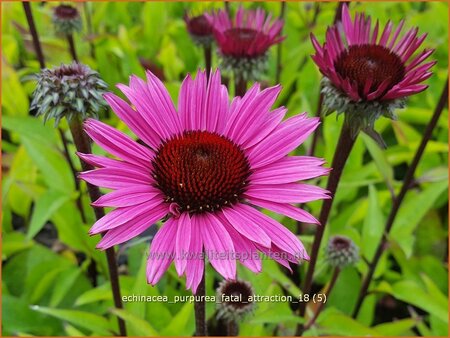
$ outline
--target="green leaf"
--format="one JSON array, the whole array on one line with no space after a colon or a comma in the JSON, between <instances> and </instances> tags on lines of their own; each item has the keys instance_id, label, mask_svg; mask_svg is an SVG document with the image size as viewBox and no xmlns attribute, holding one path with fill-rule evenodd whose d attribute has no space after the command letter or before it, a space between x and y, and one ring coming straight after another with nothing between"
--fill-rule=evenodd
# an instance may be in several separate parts
<instances>
[{"instance_id":1,"label":"green leaf","mask_svg":"<svg viewBox=\"0 0 450 338\"><path fill-rule=\"evenodd\" d=\"M62 205L70 199L70 195L54 190L47 190L41 197L36 200L33 213L31 219L28 229L26 238L29 239L33 238L42 228L45 224Z\"/></svg>"},{"instance_id":2,"label":"green leaf","mask_svg":"<svg viewBox=\"0 0 450 338\"><path fill-rule=\"evenodd\" d=\"M193 310L194 304L189 302L187 302L176 315L167 326L167 328L159 333L163 336L188 336L193 334L194 328L194 314Z\"/></svg>"},{"instance_id":3,"label":"green leaf","mask_svg":"<svg viewBox=\"0 0 450 338\"><path fill-rule=\"evenodd\" d=\"M425 289L416 282L411 280L405 280L398 282L392 286L392 296L407 303L411 304L426 311L444 321L448 321L448 304L446 298L435 287L430 285L430 279L427 280L428 290Z\"/></svg>"},{"instance_id":4,"label":"green leaf","mask_svg":"<svg viewBox=\"0 0 450 338\"><path fill-rule=\"evenodd\" d=\"M371 328L367 327L348 316L345 315L333 308L326 308L322 313L317 320L317 323L320 328L319 331L321 335L331 335L354 336L381 336L378 332Z\"/></svg>"},{"instance_id":5,"label":"green leaf","mask_svg":"<svg viewBox=\"0 0 450 338\"><path fill-rule=\"evenodd\" d=\"M151 326L149 322L132 314L125 310L117 309L114 308L109 311L126 321L127 326L130 331L130 335L135 336L158 336L158 332Z\"/></svg>"},{"instance_id":6,"label":"green leaf","mask_svg":"<svg viewBox=\"0 0 450 338\"><path fill-rule=\"evenodd\" d=\"M386 323L380 324L375 326L374 329L383 335L390 336L415 335L410 330L415 327L417 323L417 321L413 319L403 319L401 320L397 320L390 323Z\"/></svg>"},{"instance_id":7,"label":"green leaf","mask_svg":"<svg viewBox=\"0 0 450 338\"><path fill-rule=\"evenodd\" d=\"M95 302L107 300L111 300L112 299L112 295L110 285L109 283L105 283L105 284L89 290L82 294L77 298L75 302L75 306L79 306Z\"/></svg>"},{"instance_id":8,"label":"green leaf","mask_svg":"<svg viewBox=\"0 0 450 338\"><path fill-rule=\"evenodd\" d=\"M419 193L412 190L409 192L398 213L389 237L397 241L408 257L412 254L412 246L414 239L413 232L426 214L434 205L439 196L445 192L448 188L448 184L444 182L430 183L424 190Z\"/></svg>"},{"instance_id":9,"label":"green leaf","mask_svg":"<svg viewBox=\"0 0 450 338\"><path fill-rule=\"evenodd\" d=\"M108 336L112 334L110 324L104 317L88 312L75 310L59 309L54 309L46 307L36 305L31 307L31 309L54 317L70 323L78 327L86 329L96 335L106 335Z\"/></svg>"},{"instance_id":10,"label":"green leaf","mask_svg":"<svg viewBox=\"0 0 450 338\"><path fill-rule=\"evenodd\" d=\"M63 272L58 278L58 283L56 284L50 300L50 307L57 307L61 302L68 292L70 291L78 277L79 277L81 273L81 269L77 267L78 268L73 268Z\"/></svg>"},{"instance_id":11,"label":"green leaf","mask_svg":"<svg viewBox=\"0 0 450 338\"><path fill-rule=\"evenodd\" d=\"M10 256L21 251L25 250L29 248L33 245L32 241L27 240L23 234L19 232L13 232L9 233L3 234L2 249L2 254L4 259L6 259Z\"/></svg>"},{"instance_id":12,"label":"green leaf","mask_svg":"<svg viewBox=\"0 0 450 338\"><path fill-rule=\"evenodd\" d=\"M366 146L376 165L384 179L389 188L393 186L394 176L393 169L389 163L386 154L372 138L361 132L361 136Z\"/></svg>"},{"instance_id":13,"label":"green leaf","mask_svg":"<svg viewBox=\"0 0 450 338\"><path fill-rule=\"evenodd\" d=\"M74 189L74 182L70 167L62 154L54 148L44 143L39 142L28 137L24 136L21 139L28 153L41 172L48 187L70 194Z\"/></svg>"},{"instance_id":14,"label":"green leaf","mask_svg":"<svg viewBox=\"0 0 450 338\"><path fill-rule=\"evenodd\" d=\"M374 254L380 240L382 236L385 223L385 219L380 207L377 191L373 185L369 185L369 192L368 201L369 199L368 208L362 230L362 242L363 246L362 248L363 254L367 259L371 260Z\"/></svg>"}]
</instances>

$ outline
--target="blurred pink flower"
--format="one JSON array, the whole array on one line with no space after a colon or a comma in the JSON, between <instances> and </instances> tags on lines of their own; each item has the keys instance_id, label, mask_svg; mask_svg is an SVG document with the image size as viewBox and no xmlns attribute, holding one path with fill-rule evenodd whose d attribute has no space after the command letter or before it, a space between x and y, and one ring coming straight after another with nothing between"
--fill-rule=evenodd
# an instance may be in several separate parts
<instances>
[{"instance_id":1,"label":"blurred pink flower","mask_svg":"<svg viewBox=\"0 0 450 338\"><path fill-rule=\"evenodd\" d=\"M277 19L272 22L272 17L270 13L267 17L263 9L259 8L255 10L246 10L241 7L238 10L234 19L230 18L227 12L223 10L219 10L216 14L204 14L213 27L214 35L221 54L226 57L241 58L255 58L263 56L271 46L278 43L284 39L280 35L284 21Z\"/></svg>"},{"instance_id":2,"label":"blurred pink flower","mask_svg":"<svg viewBox=\"0 0 450 338\"><path fill-rule=\"evenodd\" d=\"M213 35L212 27L204 14L194 16L188 15L187 12L184 16L184 20L186 24L187 29L190 35L194 42L201 45L208 45L214 40Z\"/></svg>"},{"instance_id":3,"label":"blurred pink flower","mask_svg":"<svg viewBox=\"0 0 450 338\"><path fill-rule=\"evenodd\" d=\"M131 77L129 86L118 85L134 107L112 93L105 94L105 98L117 115L148 146L143 146L117 130L101 122L91 119L85 123L86 132L97 144L118 159L114 159L90 154L78 154L82 159L98 168L79 174L82 179L92 184L114 190L95 201L94 206L116 208L94 224L89 233L94 234L107 232L96 247L105 249L133 238L161 219L167 219L152 241L148 263L147 278L149 283L156 284L173 261L179 275L186 274L186 286L195 291L202 278L204 267L203 252L207 255L213 267L226 279L236 279L236 259L255 273L261 271L261 261L258 252L273 253L272 258L289 268L289 262L297 263L303 259L309 259L300 240L281 224L258 210L255 205L303 222L318 223L314 217L293 205L330 197L328 192L318 187L297 182L328 174L329 169L322 167L324 160L312 157L287 155L306 139L319 124L319 118L308 118L305 113L282 121L287 111L284 107L270 110L281 90L280 85L262 90L257 83L242 97L237 97L229 104L227 88L221 84L219 71L215 71L208 82L205 72L199 72L194 81L189 74L182 83L178 101L178 113L162 81L147 71L147 82L135 76Z\"/></svg>"}]
</instances>

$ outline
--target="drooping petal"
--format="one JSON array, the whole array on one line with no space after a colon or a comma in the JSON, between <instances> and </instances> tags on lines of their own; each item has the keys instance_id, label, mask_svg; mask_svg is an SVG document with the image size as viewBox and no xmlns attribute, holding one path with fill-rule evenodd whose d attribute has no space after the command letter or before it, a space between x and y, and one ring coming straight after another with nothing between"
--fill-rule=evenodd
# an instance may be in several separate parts
<instances>
[{"instance_id":1,"label":"drooping petal","mask_svg":"<svg viewBox=\"0 0 450 338\"><path fill-rule=\"evenodd\" d=\"M153 239L150 247L150 251L147 264L146 274L148 283L154 285L157 283L168 268L172 262L175 249L175 243L174 239L177 231L177 221L170 217L159 230Z\"/></svg>"},{"instance_id":2,"label":"drooping petal","mask_svg":"<svg viewBox=\"0 0 450 338\"><path fill-rule=\"evenodd\" d=\"M189 249L191 244L191 220L188 213L182 213L177 221L177 229L175 243L175 267L178 274L180 276L185 272L186 266L188 262Z\"/></svg>"}]
</instances>

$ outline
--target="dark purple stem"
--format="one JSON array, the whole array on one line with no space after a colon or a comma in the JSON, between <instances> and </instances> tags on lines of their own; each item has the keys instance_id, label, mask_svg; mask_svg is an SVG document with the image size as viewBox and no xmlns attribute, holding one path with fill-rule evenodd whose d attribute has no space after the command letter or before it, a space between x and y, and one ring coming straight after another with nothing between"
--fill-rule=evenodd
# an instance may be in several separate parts
<instances>
[{"instance_id":1,"label":"dark purple stem","mask_svg":"<svg viewBox=\"0 0 450 338\"><path fill-rule=\"evenodd\" d=\"M199 297L201 298L199 300L195 299L194 307L195 315L195 321L196 327L195 336L206 336L207 334L206 316L205 303L206 288L205 287L205 273L204 271L202 279L199 285L195 294L196 298Z\"/></svg>"},{"instance_id":2,"label":"dark purple stem","mask_svg":"<svg viewBox=\"0 0 450 338\"><path fill-rule=\"evenodd\" d=\"M308 330L310 327L314 325L316 321L323 309L325 305L325 302L320 302L313 316L304 327L302 332L299 334L302 335L304 331ZM329 296L335 285L337 280L340 273L340 269L339 268L335 268L329 285L327 291L325 292L326 298L327 300Z\"/></svg>"},{"instance_id":3,"label":"dark purple stem","mask_svg":"<svg viewBox=\"0 0 450 338\"><path fill-rule=\"evenodd\" d=\"M232 319L229 319L227 323L227 336L237 336L239 332L239 327L236 321Z\"/></svg>"},{"instance_id":4,"label":"dark purple stem","mask_svg":"<svg viewBox=\"0 0 450 338\"><path fill-rule=\"evenodd\" d=\"M245 95L247 87L247 83L245 79L242 77L238 75L237 77L235 73L235 96L239 96L242 97Z\"/></svg>"},{"instance_id":5,"label":"dark purple stem","mask_svg":"<svg viewBox=\"0 0 450 338\"><path fill-rule=\"evenodd\" d=\"M39 64L41 69L45 68L45 62L39 38L32 13L30 2L23 2L23 6L26 16L32 38L33 44Z\"/></svg>"},{"instance_id":6,"label":"dark purple stem","mask_svg":"<svg viewBox=\"0 0 450 338\"><path fill-rule=\"evenodd\" d=\"M69 50L72 57L74 61L78 62L79 61L78 58L76 51L75 45L73 37L73 34L68 34L67 37L68 42L69 46Z\"/></svg>"},{"instance_id":7,"label":"dark purple stem","mask_svg":"<svg viewBox=\"0 0 450 338\"><path fill-rule=\"evenodd\" d=\"M317 261L319 251L325 228L330 214L334 199L335 194L346 162L351 152L357 136L352 137L351 131L345 120L344 122L332 162L332 170L329 176L326 189L329 191L332 198L328 199L323 202L319 219L320 224L317 228L311 252L309 265L303 289L303 294L309 294L312 286L314 272ZM301 302L299 309L299 314L302 318L305 313L307 302ZM302 330L302 325L298 325L296 335L299 335Z\"/></svg>"},{"instance_id":8,"label":"dark purple stem","mask_svg":"<svg viewBox=\"0 0 450 338\"><path fill-rule=\"evenodd\" d=\"M212 49L210 44L207 45L203 47L204 51L205 66L207 78L209 79L210 74L211 70L211 66L212 62L211 63L212 57Z\"/></svg>"},{"instance_id":9,"label":"dark purple stem","mask_svg":"<svg viewBox=\"0 0 450 338\"><path fill-rule=\"evenodd\" d=\"M112 290L115 307L119 309L123 309L119 284L119 280L114 247L110 247L112 248L106 249L106 253L110 278L111 288ZM77 151L83 153L91 154L91 149L90 142L82 127L82 121L78 118L73 118L69 123L70 128ZM87 183L88 193L92 202L93 202L102 196L99 188L91 184ZM122 318L117 317L118 321L119 331L119 336L126 336L126 330L125 323ZM97 220L101 219L105 214L104 209L96 207L94 209L95 216ZM81 164L83 171L94 170L93 166L81 160Z\"/></svg>"},{"instance_id":10,"label":"dark purple stem","mask_svg":"<svg viewBox=\"0 0 450 338\"><path fill-rule=\"evenodd\" d=\"M369 269L367 274L363 281L352 316L353 318L357 317L366 295L371 281L378 263L383 253L387 249L388 236L396 217L400 207L414 179L414 175L421 158L425 150L427 143L431 139L433 131L448 101L448 79L447 79L434 113L424 132L422 140L410 165L405 176L400 192L393 202L392 208L387 220L383 234L383 236L377 248L377 250L372 261L369 265Z\"/></svg>"}]
</instances>

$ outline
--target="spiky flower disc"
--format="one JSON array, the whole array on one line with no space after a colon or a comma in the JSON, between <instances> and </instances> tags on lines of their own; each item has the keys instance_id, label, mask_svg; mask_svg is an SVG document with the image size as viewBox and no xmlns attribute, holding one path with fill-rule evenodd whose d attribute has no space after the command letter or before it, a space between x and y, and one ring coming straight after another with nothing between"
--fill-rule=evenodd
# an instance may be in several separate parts
<instances>
[{"instance_id":1,"label":"spiky flower disc","mask_svg":"<svg viewBox=\"0 0 450 338\"><path fill-rule=\"evenodd\" d=\"M242 319L254 310L255 304L252 298L254 296L254 292L252 286L249 282L238 279L236 280L223 280L217 289L217 298L218 318L223 318L227 320L238 321Z\"/></svg>"},{"instance_id":2,"label":"spiky flower disc","mask_svg":"<svg viewBox=\"0 0 450 338\"><path fill-rule=\"evenodd\" d=\"M56 126L63 117L70 119L76 115L83 119L90 117L97 117L98 113L106 108L106 103L102 97L107 87L106 83L100 78L99 74L91 69L87 66L79 63L74 62L69 65L60 64L61 66L50 69L43 69L37 76L37 86L33 94L30 110L36 114L44 116L44 122L54 117Z\"/></svg>"},{"instance_id":3,"label":"spiky flower disc","mask_svg":"<svg viewBox=\"0 0 450 338\"><path fill-rule=\"evenodd\" d=\"M331 266L336 267L341 269L349 265L355 264L359 259L359 250L355 243L349 238L344 236L334 236L330 238L330 239L326 248L326 258L328 262Z\"/></svg>"},{"instance_id":4,"label":"spiky flower disc","mask_svg":"<svg viewBox=\"0 0 450 338\"><path fill-rule=\"evenodd\" d=\"M421 83L433 75L429 70L435 63L435 61L424 63L427 58L432 54L433 50L425 50L420 53L415 54L426 37L426 33L418 37L418 28L411 29L400 38L404 21L402 21L394 32L392 23L389 21L380 35L378 20L372 31L371 18L362 13L357 13L354 20L351 19L347 5L344 5L342 11L342 21L327 30L325 43L322 47L311 33L312 42L316 52L312 57L325 77L323 82L324 112L329 113L335 111L339 114L346 113L347 120L356 131L365 128L372 128L376 119L383 115L389 118L395 118L395 110L404 106L405 97L421 92L428 87Z\"/></svg>"},{"instance_id":5,"label":"spiky flower disc","mask_svg":"<svg viewBox=\"0 0 450 338\"><path fill-rule=\"evenodd\" d=\"M81 31L82 27L82 21L79 13L76 7L70 5L62 4L54 8L53 13L52 19L55 29L56 33L59 35L69 35Z\"/></svg>"},{"instance_id":6,"label":"spiky flower disc","mask_svg":"<svg viewBox=\"0 0 450 338\"><path fill-rule=\"evenodd\" d=\"M203 46L210 46L214 39L213 34L212 27L210 23L204 14L202 14L195 16L191 16L186 13L184 17L187 29L193 41L197 44Z\"/></svg>"},{"instance_id":7,"label":"spiky flower disc","mask_svg":"<svg viewBox=\"0 0 450 338\"><path fill-rule=\"evenodd\" d=\"M222 69L233 71L246 80L253 80L258 79L267 66L268 55L267 54L270 47L280 42L284 39L280 35L284 22L278 18L272 22L272 14L266 15L263 9L259 8L255 10L246 10L240 7L237 12L235 18L230 18L228 13L222 9L213 14L205 14L213 28L214 35L217 43L222 61Z\"/></svg>"},{"instance_id":8,"label":"spiky flower disc","mask_svg":"<svg viewBox=\"0 0 450 338\"><path fill-rule=\"evenodd\" d=\"M280 85L262 90L257 83L241 97L236 97L230 104L227 89L222 83L220 71L212 72L208 80L205 72L199 71L194 81L189 74L181 85L177 111L163 83L153 74L147 71L147 82L135 76L131 77L129 86L119 85L131 104L112 94L106 94L105 98L119 117L123 120L145 145L136 142L121 132L99 121L89 119L85 124L87 133L99 145L119 159L115 159L80 153L82 159L99 168L79 175L89 183L114 190L95 201L94 206L117 208L92 225L91 234L105 233L97 248L105 249L137 236L162 218L166 220L152 241L149 255L147 275L149 284L156 284L173 261L179 276L186 274L186 286L195 292L204 272L204 254L215 269L226 279L235 280L237 260L256 273L261 271L260 251L287 267L309 258L300 240L280 223L264 214L256 207L265 208L300 221L318 223L311 215L295 206L294 204L329 198L328 192L319 187L298 182L329 173L329 169L322 167L323 160L306 156L287 156L315 130L319 122L319 118L308 118L305 113L283 120L287 110L283 107L271 109L281 90Z\"/></svg>"}]
</instances>

